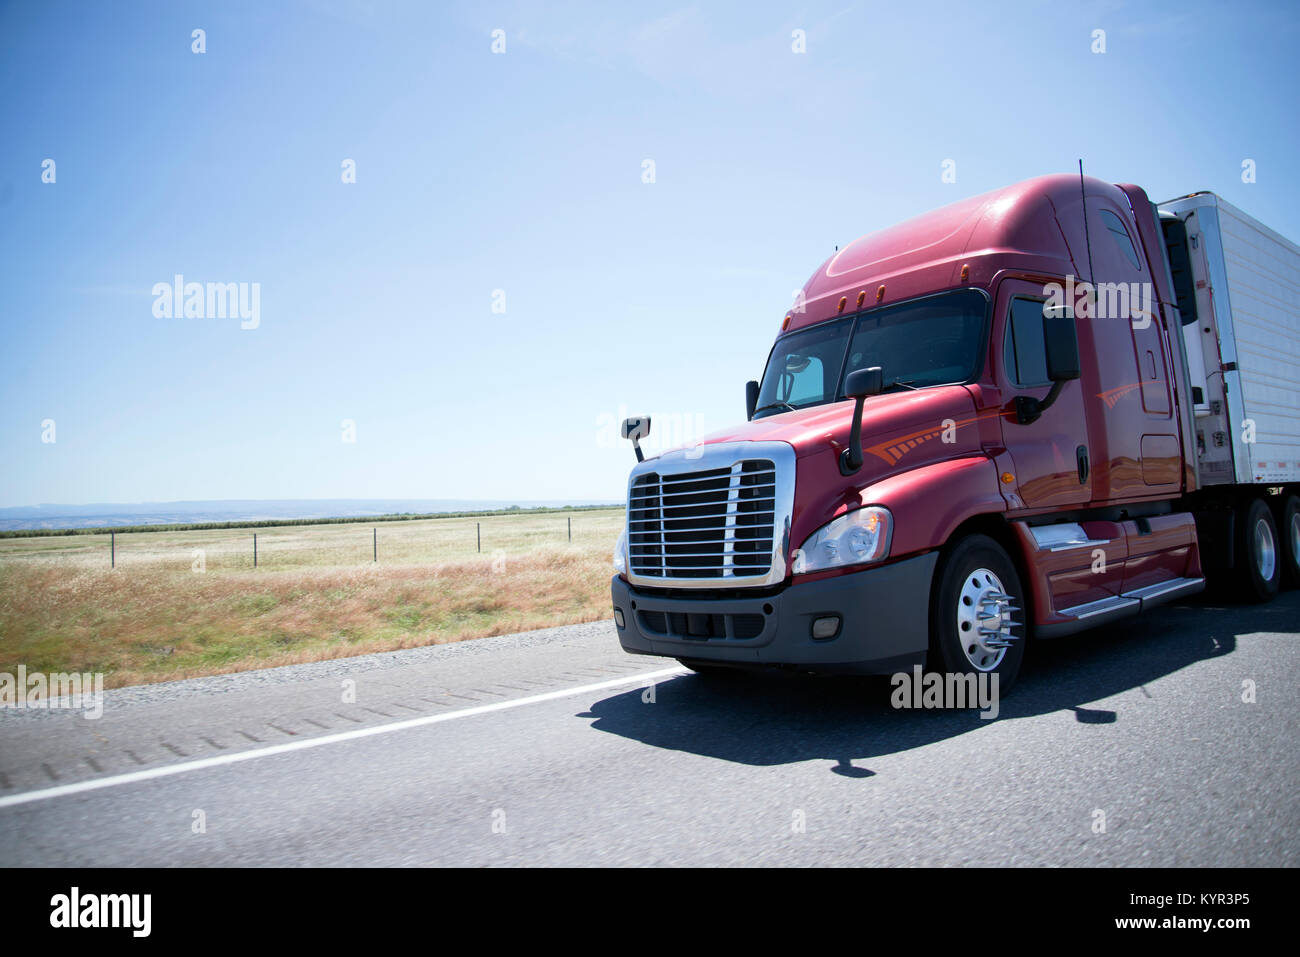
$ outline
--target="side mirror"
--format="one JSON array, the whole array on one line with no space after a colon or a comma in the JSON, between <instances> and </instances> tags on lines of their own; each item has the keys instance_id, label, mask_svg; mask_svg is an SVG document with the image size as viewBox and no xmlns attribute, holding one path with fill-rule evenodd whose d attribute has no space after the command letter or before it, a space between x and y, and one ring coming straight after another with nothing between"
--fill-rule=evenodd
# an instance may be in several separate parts
<instances>
[{"instance_id":1,"label":"side mirror","mask_svg":"<svg viewBox=\"0 0 1300 957\"><path fill-rule=\"evenodd\" d=\"M650 433L651 421L650 415L630 417L624 420L621 427L621 434L624 439L628 439L632 442L638 462L644 461L644 456L639 444L640 439L646 437Z\"/></svg>"},{"instance_id":2,"label":"side mirror","mask_svg":"<svg viewBox=\"0 0 1300 957\"><path fill-rule=\"evenodd\" d=\"M752 420L756 411L760 389L760 385L757 381L751 380L746 383L746 404L747 420Z\"/></svg>"},{"instance_id":3,"label":"side mirror","mask_svg":"<svg viewBox=\"0 0 1300 957\"><path fill-rule=\"evenodd\" d=\"M848 447L841 453L839 465L841 473L846 476L856 473L863 465L863 452L861 438L862 415L865 398L879 394L883 389L883 374L880 366L855 370L845 378L845 396L855 399L855 403Z\"/></svg>"},{"instance_id":4,"label":"side mirror","mask_svg":"<svg viewBox=\"0 0 1300 957\"><path fill-rule=\"evenodd\" d=\"M1080 378L1081 372L1077 334L1073 312L1067 307L1052 309L1045 303L1043 315L1043 336L1047 375L1052 384L1050 391L1042 400L1029 396L1018 396L1014 399L1018 424L1029 424L1038 419L1057 399L1065 383Z\"/></svg>"},{"instance_id":5,"label":"side mirror","mask_svg":"<svg viewBox=\"0 0 1300 957\"><path fill-rule=\"evenodd\" d=\"M856 399L863 398L879 394L883 391L883 375L881 367L871 367L857 370L847 375L845 382L845 393L847 397Z\"/></svg>"},{"instance_id":6,"label":"side mirror","mask_svg":"<svg viewBox=\"0 0 1300 957\"><path fill-rule=\"evenodd\" d=\"M1048 377L1054 383L1061 383L1079 378L1081 372L1076 328L1072 314L1053 318L1045 312L1043 320L1044 339L1046 354L1046 364Z\"/></svg>"}]
</instances>

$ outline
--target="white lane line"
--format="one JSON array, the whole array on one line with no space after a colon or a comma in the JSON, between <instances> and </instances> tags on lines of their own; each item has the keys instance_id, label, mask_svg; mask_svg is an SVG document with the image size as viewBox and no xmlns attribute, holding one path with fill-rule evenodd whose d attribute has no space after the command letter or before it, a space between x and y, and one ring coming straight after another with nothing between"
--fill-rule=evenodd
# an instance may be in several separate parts
<instances>
[{"instance_id":1,"label":"white lane line","mask_svg":"<svg viewBox=\"0 0 1300 957\"><path fill-rule=\"evenodd\" d=\"M306 749L424 726L627 685L637 684L688 673L686 669L674 667L530 696L440 713L244 751L27 792L0 798L0 808L56 798L116 786L134 783Z\"/></svg>"}]
</instances>

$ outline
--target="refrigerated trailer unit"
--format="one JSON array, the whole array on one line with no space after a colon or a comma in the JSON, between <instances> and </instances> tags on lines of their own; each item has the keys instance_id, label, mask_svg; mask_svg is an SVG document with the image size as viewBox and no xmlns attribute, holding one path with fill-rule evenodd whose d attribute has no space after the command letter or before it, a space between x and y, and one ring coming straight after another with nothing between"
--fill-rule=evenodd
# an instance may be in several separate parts
<instances>
[{"instance_id":1,"label":"refrigerated trailer unit","mask_svg":"<svg viewBox=\"0 0 1300 957\"><path fill-rule=\"evenodd\" d=\"M1190 374L1188 382L1195 412L1199 485L1283 483L1300 483L1300 247L1210 192L1200 192L1158 205L1171 261L1179 263L1174 282Z\"/></svg>"},{"instance_id":2,"label":"refrigerated trailer unit","mask_svg":"<svg viewBox=\"0 0 1300 957\"><path fill-rule=\"evenodd\" d=\"M1284 581L1300 585L1300 248L1209 192L1154 205L1140 187L1066 175L1042 177L953 204L839 248L813 275L780 325L761 380L746 384L747 421L685 448L640 461L629 476L626 525L616 550L611 592L619 640L630 653L675 657L697 671L774 666L811 671L892 672L920 665L955 673L997 673L1004 689L1015 679L1028 642L1083 631L1202 590L1208 577L1246 600L1269 601ZM650 423L630 420L625 435L643 435Z\"/></svg>"}]
</instances>

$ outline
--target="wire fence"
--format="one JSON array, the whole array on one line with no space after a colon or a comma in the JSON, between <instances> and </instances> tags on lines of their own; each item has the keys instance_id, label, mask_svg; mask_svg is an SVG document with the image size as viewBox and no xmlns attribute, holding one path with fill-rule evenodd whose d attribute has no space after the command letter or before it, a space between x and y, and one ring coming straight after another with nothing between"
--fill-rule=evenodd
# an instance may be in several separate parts
<instances>
[{"instance_id":1,"label":"wire fence","mask_svg":"<svg viewBox=\"0 0 1300 957\"><path fill-rule=\"evenodd\" d=\"M199 571L226 569L270 570L310 566L449 563L521 554L549 547L611 550L624 521L623 509L583 511L580 515L512 515L385 522L371 526L352 524L304 525L250 529L187 530L143 533L106 533L61 537L0 540L0 563L11 561L70 563L83 566L128 570L133 566L167 564Z\"/></svg>"}]
</instances>

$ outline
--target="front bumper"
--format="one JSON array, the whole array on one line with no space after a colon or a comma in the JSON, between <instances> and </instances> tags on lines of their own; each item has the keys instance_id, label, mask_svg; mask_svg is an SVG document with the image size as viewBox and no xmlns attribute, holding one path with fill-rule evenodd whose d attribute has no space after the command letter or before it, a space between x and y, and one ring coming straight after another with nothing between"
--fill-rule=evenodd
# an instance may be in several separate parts
<instances>
[{"instance_id":1,"label":"front bumper","mask_svg":"<svg viewBox=\"0 0 1300 957\"><path fill-rule=\"evenodd\" d=\"M610 583L616 624L622 648L627 652L747 666L790 665L810 670L886 675L924 662L928 645L930 588L938 553L932 553L835 577L794 584L772 595L707 598L667 596L652 589L634 588L616 575ZM835 635L825 639L812 638L813 620L838 614L841 624Z\"/></svg>"}]
</instances>

